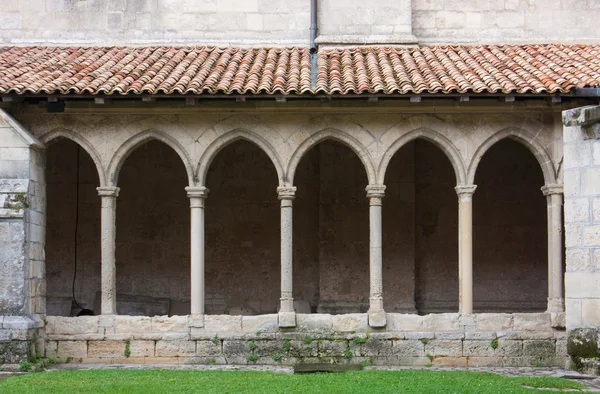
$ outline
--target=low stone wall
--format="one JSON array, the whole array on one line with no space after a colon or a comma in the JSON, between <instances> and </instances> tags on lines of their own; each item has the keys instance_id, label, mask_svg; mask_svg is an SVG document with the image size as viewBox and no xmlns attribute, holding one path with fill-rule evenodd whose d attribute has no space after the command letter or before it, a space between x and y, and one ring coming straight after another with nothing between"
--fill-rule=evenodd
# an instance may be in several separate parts
<instances>
[{"instance_id":1,"label":"low stone wall","mask_svg":"<svg viewBox=\"0 0 600 394\"><path fill-rule=\"evenodd\" d=\"M552 329L550 314L435 314L424 316L401 314L388 314L388 324L386 329L373 329L368 326L366 314L329 315L325 314L297 314L297 327L292 329L279 329L276 315L246 316L208 315L203 318L191 316L159 317L106 316L86 317L47 317L45 356L60 362L101 363L260 364L327 363L356 363L367 362L374 365L504 366L565 366L568 360L565 331Z\"/></svg>"},{"instance_id":2,"label":"low stone wall","mask_svg":"<svg viewBox=\"0 0 600 394\"><path fill-rule=\"evenodd\" d=\"M44 355L44 334L43 330L44 322L35 315L31 317L23 316L4 316L0 315L0 366L7 364L16 364L30 356L35 357Z\"/></svg>"}]
</instances>

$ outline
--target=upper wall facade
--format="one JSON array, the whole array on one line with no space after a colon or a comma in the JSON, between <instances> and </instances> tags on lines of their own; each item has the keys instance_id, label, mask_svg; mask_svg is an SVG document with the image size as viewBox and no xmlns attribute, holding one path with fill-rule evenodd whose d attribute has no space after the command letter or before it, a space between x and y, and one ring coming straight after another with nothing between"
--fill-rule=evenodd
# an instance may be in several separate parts
<instances>
[{"instance_id":1,"label":"upper wall facade","mask_svg":"<svg viewBox=\"0 0 600 394\"><path fill-rule=\"evenodd\" d=\"M0 44L7 45L41 44L52 45L83 44L102 45L190 44L228 46L309 46L310 0L21 0L0 0ZM322 45L397 44L549 43L553 42L584 43L600 42L600 33L594 26L600 15L600 0L394 0L319 0L319 41Z\"/></svg>"}]
</instances>

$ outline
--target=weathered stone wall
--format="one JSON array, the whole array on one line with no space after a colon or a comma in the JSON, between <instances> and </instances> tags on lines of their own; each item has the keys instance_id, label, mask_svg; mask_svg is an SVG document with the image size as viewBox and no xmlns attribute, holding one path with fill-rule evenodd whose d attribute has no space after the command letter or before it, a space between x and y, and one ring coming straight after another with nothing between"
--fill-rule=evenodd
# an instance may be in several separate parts
<instances>
[{"instance_id":1,"label":"weathered stone wall","mask_svg":"<svg viewBox=\"0 0 600 394\"><path fill-rule=\"evenodd\" d=\"M46 357L63 362L105 363L246 364L335 363L353 363L368 362L374 365L503 366L564 366L567 360L565 332L550 328L550 314L487 314L471 315L445 314L423 316L388 313L388 328L369 331L366 314L332 315L323 314L315 315L299 314L297 329L281 331L277 324L277 315L247 316L206 316L204 321L185 316L179 317L144 317L110 316L72 318L48 317L46 344Z\"/></svg>"},{"instance_id":2,"label":"weathered stone wall","mask_svg":"<svg viewBox=\"0 0 600 394\"><path fill-rule=\"evenodd\" d=\"M3 0L0 15L0 42L8 44L87 44L110 45L163 43L184 43L196 45L292 45L309 46L310 0L287 1L283 0L30 0ZM319 8L319 41L324 44L397 43L465 43L564 42L597 42L600 38L594 27L600 13L600 9L594 0L563 1L555 0L372 0L367 3L359 0L321 0Z\"/></svg>"},{"instance_id":3,"label":"weathered stone wall","mask_svg":"<svg viewBox=\"0 0 600 394\"><path fill-rule=\"evenodd\" d=\"M43 342L37 340L38 328L44 325L37 316L45 313L45 289L43 252L45 224L45 189L43 172L44 159L40 150L43 146L2 110L0 110L0 363L16 363L35 352L43 353Z\"/></svg>"},{"instance_id":4,"label":"weathered stone wall","mask_svg":"<svg viewBox=\"0 0 600 394\"><path fill-rule=\"evenodd\" d=\"M570 335L569 352L573 357L576 367L600 373L600 195L600 138L596 130L600 119L595 113L599 107L588 107L581 111L565 111L564 148L564 210L566 261L566 275L565 279L566 295L566 323Z\"/></svg>"}]
</instances>

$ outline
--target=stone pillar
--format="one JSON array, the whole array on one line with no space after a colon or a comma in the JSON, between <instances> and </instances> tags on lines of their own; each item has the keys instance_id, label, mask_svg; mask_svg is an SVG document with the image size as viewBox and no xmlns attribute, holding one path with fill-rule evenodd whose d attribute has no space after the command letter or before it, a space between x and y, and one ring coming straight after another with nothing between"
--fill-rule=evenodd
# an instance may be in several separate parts
<instances>
[{"instance_id":1,"label":"stone pillar","mask_svg":"<svg viewBox=\"0 0 600 394\"><path fill-rule=\"evenodd\" d=\"M563 248L562 217L563 191L562 185L554 184L543 186L542 191L547 198L548 229L548 312L559 313L564 311L563 276Z\"/></svg>"},{"instance_id":2,"label":"stone pillar","mask_svg":"<svg viewBox=\"0 0 600 394\"><path fill-rule=\"evenodd\" d=\"M101 201L101 313L104 315L112 315L117 314L116 301L116 266L115 262L116 238L116 200L120 189L117 187L100 187L97 188Z\"/></svg>"},{"instance_id":3,"label":"stone pillar","mask_svg":"<svg viewBox=\"0 0 600 394\"><path fill-rule=\"evenodd\" d=\"M475 185L458 185L455 189L458 195L459 201L459 222L458 226L459 236L459 313L473 313L473 246L472 239L473 235L472 214L472 198L477 186Z\"/></svg>"},{"instance_id":4,"label":"stone pillar","mask_svg":"<svg viewBox=\"0 0 600 394\"><path fill-rule=\"evenodd\" d=\"M370 206L369 214L370 224L370 290L369 325L372 327L384 327L386 324L386 314L383 307L382 274L382 200L385 194L385 185L368 185L366 188Z\"/></svg>"},{"instance_id":5,"label":"stone pillar","mask_svg":"<svg viewBox=\"0 0 600 394\"><path fill-rule=\"evenodd\" d=\"M293 201L295 197L296 187L287 186L277 187L278 197L281 202L281 278L281 292L279 316L279 327L296 327L296 319L293 301Z\"/></svg>"},{"instance_id":6,"label":"stone pillar","mask_svg":"<svg viewBox=\"0 0 600 394\"><path fill-rule=\"evenodd\" d=\"M205 187L186 187L187 194L190 200L191 228L191 286L191 315L204 315L205 307L205 284L204 279L205 275L204 260L205 255L204 238L204 204L210 190Z\"/></svg>"}]
</instances>

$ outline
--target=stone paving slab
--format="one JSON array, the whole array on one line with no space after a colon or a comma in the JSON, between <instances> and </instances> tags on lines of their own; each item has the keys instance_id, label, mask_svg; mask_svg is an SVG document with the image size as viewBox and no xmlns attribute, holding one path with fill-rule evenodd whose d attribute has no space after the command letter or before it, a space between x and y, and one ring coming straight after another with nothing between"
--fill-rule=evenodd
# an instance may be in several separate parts
<instances>
[{"instance_id":1,"label":"stone paving slab","mask_svg":"<svg viewBox=\"0 0 600 394\"><path fill-rule=\"evenodd\" d=\"M600 392L600 377L587 375L561 368L506 367L413 367L391 366L374 366L363 368L367 370L394 371L408 370L488 372L499 374L508 377L551 377L564 378L576 381L587 387L590 392ZM171 370L216 371L267 371L276 373L289 374L295 373L293 367L261 365L217 365L213 366L205 365L142 364L109 364L105 365L89 364L61 364L48 369L49 372L61 370L98 370L102 369L125 370L154 370L158 369Z\"/></svg>"}]
</instances>

